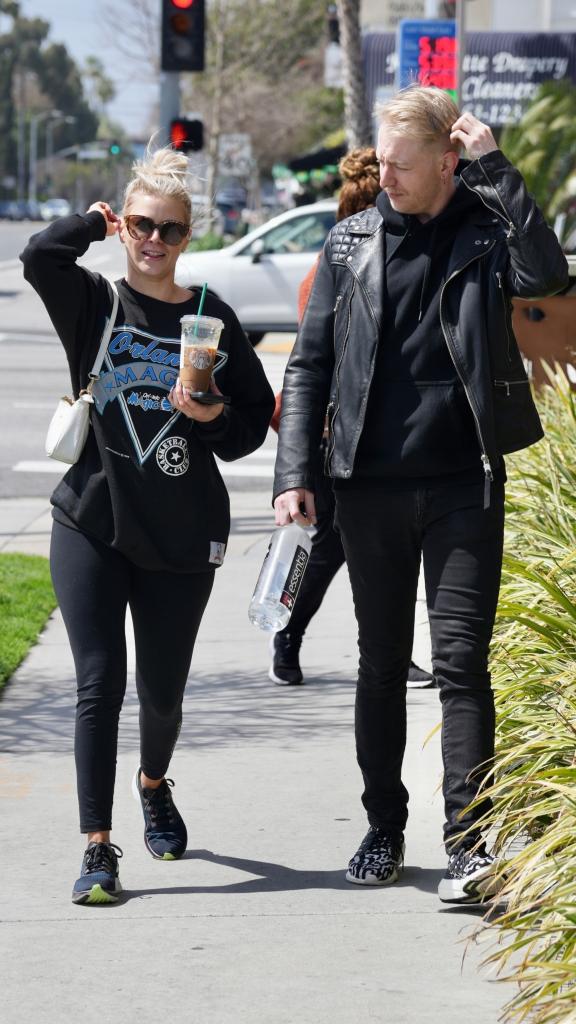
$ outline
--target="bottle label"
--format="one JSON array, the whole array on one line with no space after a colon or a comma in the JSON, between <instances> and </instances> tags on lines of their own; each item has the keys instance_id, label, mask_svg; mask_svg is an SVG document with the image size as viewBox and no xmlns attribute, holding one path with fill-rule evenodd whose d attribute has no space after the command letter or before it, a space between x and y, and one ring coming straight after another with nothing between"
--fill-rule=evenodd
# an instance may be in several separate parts
<instances>
[{"instance_id":1,"label":"bottle label","mask_svg":"<svg viewBox=\"0 0 576 1024\"><path fill-rule=\"evenodd\" d=\"M280 598L280 602L291 611L299 591L303 575L309 559L309 555L305 548L299 545L296 550L288 575L284 584Z\"/></svg>"}]
</instances>

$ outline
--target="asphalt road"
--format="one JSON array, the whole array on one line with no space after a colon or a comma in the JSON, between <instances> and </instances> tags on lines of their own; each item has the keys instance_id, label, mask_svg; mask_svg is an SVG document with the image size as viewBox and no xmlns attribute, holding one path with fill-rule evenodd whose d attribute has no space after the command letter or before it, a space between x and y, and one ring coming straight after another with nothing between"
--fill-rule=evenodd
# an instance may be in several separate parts
<instances>
[{"instance_id":1,"label":"asphalt road","mask_svg":"<svg viewBox=\"0 0 576 1024\"><path fill-rule=\"evenodd\" d=\"M27 239L34 233L41 229L46 225L42 222L33 222L27 221L15 222L0 220L0 269L3 262L9 260L16 259L26 243Z\"/></svg>"},{"instance_id":2,"label":"asphalt road","mask_svg":"<svg viewBox=\"0 0 576 1024\"><path fill-rule=\"evenodd\" d=\"M40 224L0 222L0 498L49 497L64 467L44 455L44 440L48 423L58 398L70 392L69 376L64 352L41 302L23 277L21 264L18 257L30 235L41 228ZM220 467L228 487L235 490L270 489L275 450L275 436L271 431L263 447L247 459ZM124 275L124 256L117 239L112 238L102 242L94 243L81 263L115 280ZM292 338L287 335L268 335L258 351L275 392L281 385L287 354Z\"/></svg>"}]
</instances>

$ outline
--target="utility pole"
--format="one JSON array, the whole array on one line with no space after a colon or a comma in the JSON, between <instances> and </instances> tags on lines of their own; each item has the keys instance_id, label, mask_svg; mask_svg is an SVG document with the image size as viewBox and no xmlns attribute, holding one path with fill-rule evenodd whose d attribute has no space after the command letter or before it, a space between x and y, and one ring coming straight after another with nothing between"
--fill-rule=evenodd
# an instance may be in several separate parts
<instances>
[{"instance_id":1,"label":"utility pole","mask_svg":"<svg viewBox=\"0 0 576 1024\"><path fill-rule=\"evenodd\" d=\"M178 72L160 72L160 119L161 145L167 145L170 141L170 125L173 120L179 117L180 113L180 90L179 83L180 77Z\"/></svg>"}]
</instances>

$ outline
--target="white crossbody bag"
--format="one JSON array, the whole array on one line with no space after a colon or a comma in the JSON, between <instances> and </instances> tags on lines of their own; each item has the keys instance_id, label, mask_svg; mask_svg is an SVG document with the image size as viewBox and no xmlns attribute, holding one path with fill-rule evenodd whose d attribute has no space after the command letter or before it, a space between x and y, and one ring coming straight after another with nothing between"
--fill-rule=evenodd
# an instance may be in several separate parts
<instances>
[{"instance_id":1,"label":"white crossbody bag","mask_svg":"<svg viewBox=\"0 0 576 1024\"><path fill-rule=\"evenodd\" d=\"M78 461L86 442L90 423L89 410L93 403L92 390L93 384L98 378L114 325L119 301L119 297L115 285L109 282L113 295L112 311L106 322L97 355L91 371L87 388L82 390L76 402L66 395L59 400L48 429L45 442L45 454L58 461L72 465Z\"/></svg>"}]
</instances>

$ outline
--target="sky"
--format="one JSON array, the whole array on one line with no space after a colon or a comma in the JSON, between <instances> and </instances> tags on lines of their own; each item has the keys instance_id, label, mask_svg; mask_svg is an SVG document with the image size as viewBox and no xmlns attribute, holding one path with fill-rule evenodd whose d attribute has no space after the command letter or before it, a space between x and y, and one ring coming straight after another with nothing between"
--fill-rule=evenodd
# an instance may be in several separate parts
<instances>
[{"instance_id":1,"label":"sky","mask_svg":"<svg viewBox=\"0 0 576 1024\"><path fill-rule=\"evenodd\" d=\"M48 41L64 43L74 60L81 66L88 55L97 56L103 63L107 74L117 85L117 97L108 107L109 116L123 127L130 136L143 138L148 134L147 127L150 110L158 98L158 85L155 78L149 85L142 82L130 82L129 69L123 70L122 56L112 48L102 26L102 3L98 0L20 0L21 14L26 17L42 17L52 25Z\"/></svg>"}]
</instances>

